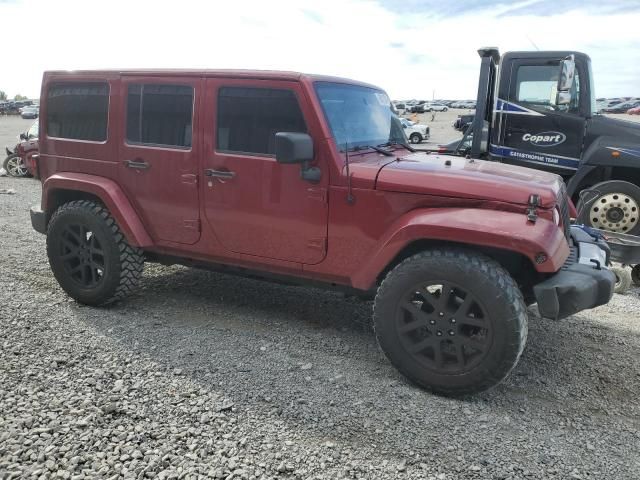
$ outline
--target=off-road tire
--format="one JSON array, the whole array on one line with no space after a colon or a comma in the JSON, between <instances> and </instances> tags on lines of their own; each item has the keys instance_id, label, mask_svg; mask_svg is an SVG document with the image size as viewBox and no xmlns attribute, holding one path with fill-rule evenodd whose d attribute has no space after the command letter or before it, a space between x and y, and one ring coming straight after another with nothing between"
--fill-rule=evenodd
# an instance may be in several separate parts
<instances>
[{"instance_id":1,"label":"off-road tire","mask_svg":"<svg viewBox=\"0 0 640 480\"><path fill-rule=\"evenodd\" d=\"M594 185L588 189L593 190L594 194L588 193L582 197L577 206L578 216L578 222L590 226L607 230L601 225L595 225L590 217L591 210L595 203L607 194L619 193L627 196L634 200L637 206L640 206L640 187L632 183L619 180L610 180ZM634 226L627 231L621 231L620 233L635 235L640 235L640 211L634 211L636 222Z\"/></svg>"},{"instance_id":2,"label":"off-road tire","mask_svg":"<svg viewBox=\"0 0 640 480\"><path fill-rule=\"evenodd\" d=\"M435 249L421 252L406 259L389 272L378 289L374 305L374 328L379 345L390 361L398 370L416 384L435 393L450 396L466 395L484 391L500 383L510 372L517 363L526 343L528 328L526 308L522 295L514 279L495 261L485 256L463 249ZM456 285L478 299L487 313L487 321L491 332L491 342L487 342L486 353L472 369L459 374L451 374L442 369L426 368L417 356L408 351L397 327L402 304L407 295L414 295L416 285L442 281ZM446 337L439 337L441 346Z\"/></svg>"},{"instance_id":3,"label":"off-road tire","mask_svg":"<svg viewBox=\"0 0 640 480\"><path fill-rule=\"evenodd\" d=\"M409 138L411 143L414 144L418 144L422 142L422 136L418 133L412 133Z\"/></svg>"},{"instance_id":4,"label":"off-road tire","mask_svg":"<svg viewBox=\"0 0 640 480\"><path fill-rule=\"evenodd\" d=\"M631 274L632 281L635 286L640 287L640 264L639 264L632 267Z\"/></svg>"},{"instance_id":5,"label":"off-road tire","mask_svg":"<svg viewBox=\"0 0 640 480\"><path fill-rule=\"evenodd\" d=\"M614 293L621 294L625 294L631 286L632 282L632 274L629 268L621 266L612 266L611 271L616 275L616 282L614 288Z\"/></svg>"},{"instance_id":6,"label":"off-road tire","mask_svg":"<svg viewBox=\"0 0 640 480\"><path fill-rule=\"evenodd\" d=\"M75 200L62 205L53 214L48 224L47 233L47 252L51 268L57 281L66 293L80 303L93 306L101 306L109 304L128 296L136 287L143 271L144 257L142 250L128 244L114 219L103 205L89 200ZM62 257L63 237L71 226L82 225L95 237L101 248L104 266L102 275L95 286L83 287L71 274Z\"/></svg>"}]
</instances>

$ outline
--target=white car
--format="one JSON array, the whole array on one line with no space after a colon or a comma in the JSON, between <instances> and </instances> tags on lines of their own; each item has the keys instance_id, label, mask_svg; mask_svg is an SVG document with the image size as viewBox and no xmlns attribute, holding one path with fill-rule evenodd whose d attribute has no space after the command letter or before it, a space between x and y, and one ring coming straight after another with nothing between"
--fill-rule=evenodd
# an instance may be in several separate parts
<instances>
[{"instance_id":1,"label":"white car","mask_svg":"<svg viewBox=\"0 0 640 480\"><path fill-rule=\"evenodd\" d=\"M429 103L425 104L424 109L427 112L436 111L440 111L444 112L448 111L448 107L446 105L437 103Z\"/></svg>"},{"instance_id":2,"label":"white car","mask_svg":"<svg viewBox=\"0 0 640 480\"><path fill-rule=\"evenodd\" d=\"M430 138L430 128L426 125L418 124L404 118L399 118L404 130L406 136L412 144L416 144L420 143Z\"/></svg>"}]
</instances>

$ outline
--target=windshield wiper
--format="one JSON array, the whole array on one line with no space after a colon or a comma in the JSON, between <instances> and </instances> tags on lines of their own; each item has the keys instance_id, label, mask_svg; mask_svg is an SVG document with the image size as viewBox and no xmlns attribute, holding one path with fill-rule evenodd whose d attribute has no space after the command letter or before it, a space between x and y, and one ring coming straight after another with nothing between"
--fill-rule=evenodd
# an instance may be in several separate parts
<instances>
[{"instance_id":1,"label":"windshield wiper","mask_svg":"<svg viewBox=\"0 0 640 480\"><path fill-rule=\"evenodd\" d=\"M415 149L405 142L394 141L390 141L379 145L379 147L386 147L390 146L397 145L401 146L413 153L417 151Z\"/></svg>"},{"instance_id":2,"label":"windshield wiper","mask_svg":"<svg viewBox=\"0 0 640 480\"><path fill-rule=\"evenodd\" d=\"M356 146L352 148L352 150L357 151L367 149L372 149L386 156L393 156L395 155L391 152L382 148L379 148L382 146L375 146L367 145L365 146Z\"/></svg>"}]
</instances>

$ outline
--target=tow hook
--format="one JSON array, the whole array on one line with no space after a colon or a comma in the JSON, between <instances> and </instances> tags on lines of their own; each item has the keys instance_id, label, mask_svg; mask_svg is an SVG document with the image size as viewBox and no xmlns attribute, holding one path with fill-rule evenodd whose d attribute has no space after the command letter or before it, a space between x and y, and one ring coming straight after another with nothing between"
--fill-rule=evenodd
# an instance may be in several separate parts
<instances>
[{"instance_id":1,"label":"tow hook","mask_svg":"<svg viewBox=\"0 0 640 480\"><path fill-rule=\"evenodd\" d=\"M527 218L529 222L535 223L538 217L537 212L537 208L540 204L540 196L537 194L530 194L528 202L529 208L527 208Z\"/></svg>"}]
</instances>

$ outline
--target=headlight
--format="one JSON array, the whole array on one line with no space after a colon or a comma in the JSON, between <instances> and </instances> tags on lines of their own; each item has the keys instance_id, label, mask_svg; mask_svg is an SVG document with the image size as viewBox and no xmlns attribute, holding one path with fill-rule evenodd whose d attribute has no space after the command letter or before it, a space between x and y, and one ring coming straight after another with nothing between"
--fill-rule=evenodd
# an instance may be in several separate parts
<instances>
[{"instance_id":1,"label":"headlight","mask_svg":"<svg viewBox=\"0 0 640 480\"><path fill-rule=\"evenodd\" d=\"M560 213L558 207L555 207L553 211L553 219L555 224L558 225L560 224Z\"/></svg>"}]
</instances>

